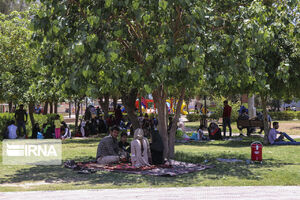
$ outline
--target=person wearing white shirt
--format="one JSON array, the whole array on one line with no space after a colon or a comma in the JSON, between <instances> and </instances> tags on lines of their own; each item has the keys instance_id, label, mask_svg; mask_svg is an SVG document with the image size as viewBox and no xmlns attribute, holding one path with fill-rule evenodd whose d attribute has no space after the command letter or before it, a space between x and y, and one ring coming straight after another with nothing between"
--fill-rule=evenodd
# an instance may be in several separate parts
<instances>
[{"instance_id":1,"label":"person wearing white shirt","mask_svg":"<svg viewBox=\"0 0 300 200\"><path fill-rule=\"evenodd\" d=\"M7 127L8 131L8 139L16 139L17 137L17 132L16 134L17 128L16 124L15 126L13 119L10 124L12 124Z\"/></svg>"},{"instance_id":2,"label":"person wearing white shirt","mask_svg":"<svg viewBox=\"0 0 300 200\"><path fill-rule=\"evenodd\" d=\"M274 128L270 129L268 137L270 145L300 145L300 142L297 142L293 139L287 134L286 133L277 131L277 130L279 127L279 123L277 122L273 122L273 127ZM285 138L289 140L290 141L284 141L283 139ZM281 134L280 135L277 139L277 134Z\"/></svg>"}]
</instances>

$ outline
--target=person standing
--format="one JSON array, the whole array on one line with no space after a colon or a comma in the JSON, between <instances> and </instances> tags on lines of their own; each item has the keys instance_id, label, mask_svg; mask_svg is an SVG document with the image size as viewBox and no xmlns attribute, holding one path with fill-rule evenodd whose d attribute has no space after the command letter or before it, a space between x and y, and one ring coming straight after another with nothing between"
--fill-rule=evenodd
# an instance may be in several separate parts
<instances>
[{"instance_id":1,"label":"person standing","mask_svg":"<svg viewBox=\"0 0 300 200\"><path fill-rule=\"evenodd\" d=\"M230 135L229 134L230 138L232 135L231 120L231 110L232 110L231 106L228 105L228 101L226 100L224 101L223 116L223 127L224 137L226 137L226 126L230 127L229 128L229 133Z\"/></svg>"},{"instance_id":2,"label":"person standing","mask_svg":"<svg viewBox=\"0 0 300 200\"><path fill-rule=\"evenodd\" d=\"M26 112L27 111L23 109L25 105L21 104L19 109L15 111L15 117L17 124L17 126L19 137L24 138L25 138L26 134L26 124L28 116ZM22 135L21 128L23 129L24 135ZM25 118L27 119L24 119Z\"/></svg>"},{"instance_id":3,"label":"person standing","mask_svg":"<svg viewBox=\"0 0 300 200\"><path fill-rule=\"evenodd\" d=\"M115 117L116 125L119 126L120 126L120 123L123 117L121 109L121 107L122 106L118 105L115 111Z\"/></svg>"},{"instance_id":4,"label":"person standing","mask_svg":"<svg viewBox=\"0 0 300 200\"><path fill-rule=\"evenodd\" d=\"M61 127L60 116L58 115L56 115L56 117L54 121L55 129L55 137L56 139L60 139L60 134L61 136L60 130L61 132Z\"/></svg>"}]
</instances>

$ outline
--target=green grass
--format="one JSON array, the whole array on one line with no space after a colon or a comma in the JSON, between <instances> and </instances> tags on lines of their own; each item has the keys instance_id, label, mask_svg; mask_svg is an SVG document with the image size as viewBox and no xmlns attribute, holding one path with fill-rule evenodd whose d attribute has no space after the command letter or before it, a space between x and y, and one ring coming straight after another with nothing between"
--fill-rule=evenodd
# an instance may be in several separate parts
<instances>
[{"instance_id":1,"label":"green grass","mask_svg":"<svg viewBox=\"0 0 300 200\"><path fill-rule=\"evenodd\" d=\"M300 135L300 120L292 120L290 121L278 121L280 125L279 129L280 131L288 133L290 135ZM196 129L199 127L200 123L201 122L198 121L194 122L186 122L185 125L186 127L190 127L191 128ZM241 131L237 129L237 123L235 122L231 124L233 133L238 133ZM243 129L243 132L246 133L246 129ZM260 131L259 127L257 130L258 131ZM227 132L229 131L227 127ZM209 123L208 124L209 126Z\"/></svg>"},{"instance_id":2,"label":"green grass","mask_svg":"<svg viewBox=\"0 0 300 200\"><path fill-rule=\"evenodd\" d=\"M199 143L179 144L176 145L176 159L196 163L203 163L206 159L208 164L215 165L215 168L202 171L174 177L162 177L146 176L113 172L98 172L94 174L79 174L62 166L10 166L0 165L0 192L9 191L53 190L93 189L114 188L153 187L176 187L199 186L232 186L255 185L300 185L300 146L266 146L263 150L263 156L264 160L263 164L247 164L245 160L250 159L250 142L262 139L258 137L248 137L241 141L219 141ZM100 138L92 138L84 140L75 139L63 141L63 161L73 159L77 161L86 161L94 158ZM235 158L243 160L244 162L238 163L222 163L217 161L216 158ZM0 143L0 154L2 157L2 143Z\"/></svg>"}]
</instances>

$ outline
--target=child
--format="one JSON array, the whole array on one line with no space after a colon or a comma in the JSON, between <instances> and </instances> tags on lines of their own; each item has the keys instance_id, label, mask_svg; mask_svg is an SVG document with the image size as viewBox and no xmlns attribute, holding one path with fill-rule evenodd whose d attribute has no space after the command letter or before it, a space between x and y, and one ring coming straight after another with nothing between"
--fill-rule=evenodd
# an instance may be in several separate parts
<instances>
[{"instance_id":1,"label":"child","mask_svg":"<svg viewBox=\"0 0 300 200\"><path fill-rule=\"evenodd\" d=\"M59 115L57 115L54 122L55 128L55 138L58 139L60 138L60 129L61 123L59 117L60 119Z\"/></svg>"},{"instance_id":2,"label":"child","mask_svg":"<svg viewBox=\"0 0 300 200\"><path fill-rule=\"evenodd\" d=\"M207 139L204 135L203 129L204 131L205 126L203 124L201 125L200 126L197 132L198 132L198 140L206 140Z\"/></svg>"},{"instance_id":3,"label":"child","mask_svg":"<svg viewBox=\"0 0 300 200\"><path fill-rule=\"evenodd\" d=\"M66 139L67 138L71 139L71 131L68 125L63 121L62 124L65 131L65 133L62 137L62 139Z\"/></svg>"},{"instance_id":4,"label":"child","mask_svg":"<svg viewBox=\"0 0 300 200\"><path fill-rule=\"evenodd\" d=\"M118 144L121 151L120 151L122 155L123 155L128 159L130 156L130 146L128 142L127 141L127 136L128 136L126 132L122 132L121 134L120 141Z\"/></svg>"}]
</instances>

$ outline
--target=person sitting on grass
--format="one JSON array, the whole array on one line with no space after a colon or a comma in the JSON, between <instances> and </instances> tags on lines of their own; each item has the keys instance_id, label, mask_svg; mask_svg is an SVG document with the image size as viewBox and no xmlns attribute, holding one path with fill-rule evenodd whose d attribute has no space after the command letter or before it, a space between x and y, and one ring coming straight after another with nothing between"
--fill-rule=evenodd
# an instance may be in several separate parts
<instances>
[{"instance_id":1,"label":"person sitting on grass","mask_svg":"<svg viewBox=\"0 0 300 200\"><path fill-rule=\"evenodd\" d=\"M300 145L300 142L297 142L288 135L286 133L277 131L277 130L279 127L279 123L277 122L273 122L273 127L274 128L270 129L268 138L271 145ZM290 141L283 141L284 138L288 139ZM277 139L277 134L281 134L280 135Z\"/></svg>"},{"instance_id":2,"label":"person sitting on grass","mask_svg":"<svg viewBox=\"0 0 300 200\"><path fill-rule=\"evenodd\" d=\"M15 124L15 121L13 120L11 120L9 124L11 124L7 127L8 133L8 139L16 139L18 137L16 132L18 128Z\"/></svg>"},{"instance_id":3,"label":"person sitting on grass","mask_svg":"<svg viewBox=\"0 0 300 200\"><path fill-rule=\"evenodd\" d=\"M144 137L144 133L142 129L140 128L139 128L135 130L134 135L134 139L131 143L131 158L132 166L137 167L150 166L149 161L151 161L151 158L150 147L148 139Z\"/></svg>"},{"instance_id":4,"label":"person sitting on grass","mask_svg":"<svg viewBox=\"0 0 300 200\"><path fill-rule=\"evenodd\" d=\"M49 123L45 123L43 124L42 133L45 139L50 139L54 138L53 136L51 124Z\"/></svg>"},{"instance_id":5,"label":"person sitting on grass","mask_svg":"<svg viewBox=\"0 0 300 200\"><path fill-rule=\"evenodd\" d=\"M33 139L37 139L38 132L41 132L40 127L38 123L35 123L33 128L32 129L32 134L31 138Z\"/></svg>"},{"instance_id":6,"label":"person sitting on grass","mask_svg":"<svg viewBox=\"0 0 300 200\"><path fill-rule=\"evenodd\" d=\"M105 137L100 141L98 146L97 151L96 159L98 164L104 164L118 163L120 160L119 154L120 152L117 139L118 137L119 132L119 128L117 126L113 126L110 130L110 135Z\"/></svg>"},{"instance_id":7,"label":"person sitting on grass","mask_svg":"<svg viewBox=\"0 0 300 200\"><path fill-rule=\"evenodd\" d=\"M120 140L118 144L119 148L122 153L123 154L128 158L129 158L130 152L130 145L127 141L127 138L128 136L126 132L122 132L120 138Z\"/></svg>"},{"instance_id":8,"label":"person sitting on grass","mask_svg":"<svg viewBox=\"0 0 300 200\"><path fill-rule=\"evenodd\" d=\"M197 131L198 135L197 133L198 140L207 140L207 139L204 135L204 131L202 131L206 128L205 127L202 123L199 127L199 129Z\"/></svg>"},{"instance_id":9,"label":"person sitting on grass","mask_svg":"<svg viewBox=\"0 0 300 200\"><path fill-rule=\"evenodd\" d=\"M71 139L72 137L71 131L69 125L67 124L63 121L64 122L61 122L64 134L61 138L64 139L68 138Z\"/></svg>"},{"instance_id":10,"label":"person sitting on grass","mask_svg":"<svg viewBox=\"0 0 300 200\"><path fill-rule=\"evenodd\" d=\"M209 138L211 140L222 140L221 130L217 124L213 122L211 123L210 124L208 128Z\"/></svg>"},{"instance_id":11,"label":"person sitting on grass","mask_svg":"<svg viewBox=\"0 0 300 200\"><path fill-rule=\"evenodd\" d=\"M150 145L151 154L152 160L152 164L157 165L164 164L165 161L164 160L163 154L164 146L162 139L158 131L156 130L151 133L152 143Z\"/></svg>"}]
</instances>

